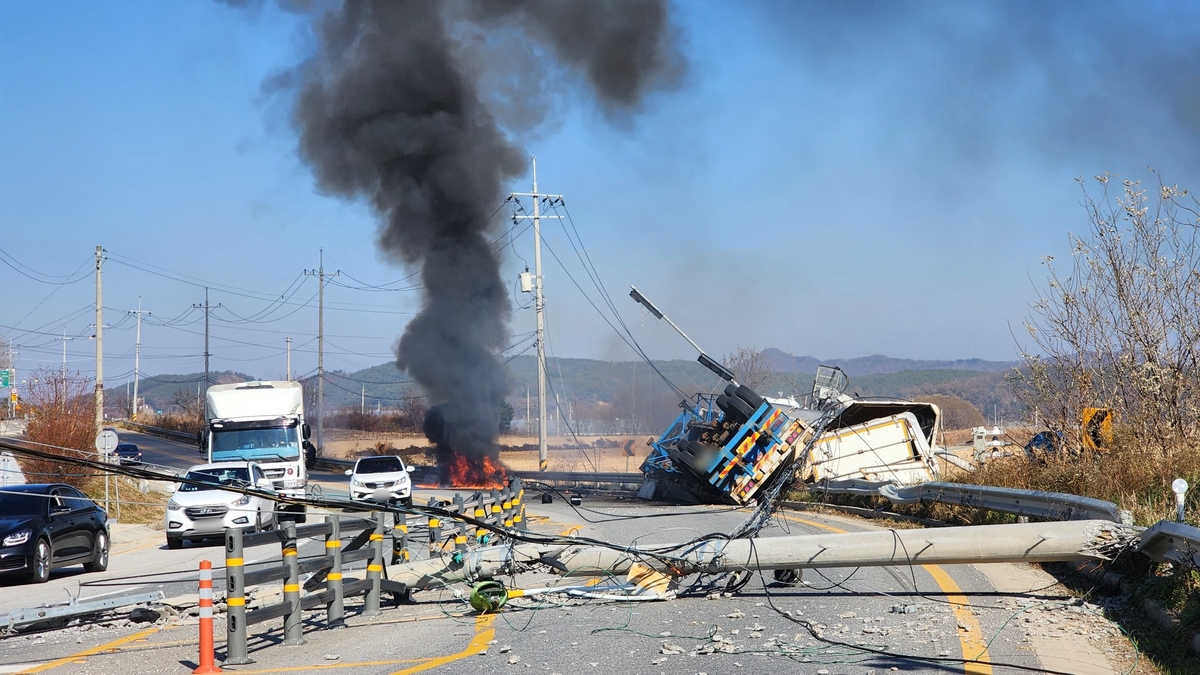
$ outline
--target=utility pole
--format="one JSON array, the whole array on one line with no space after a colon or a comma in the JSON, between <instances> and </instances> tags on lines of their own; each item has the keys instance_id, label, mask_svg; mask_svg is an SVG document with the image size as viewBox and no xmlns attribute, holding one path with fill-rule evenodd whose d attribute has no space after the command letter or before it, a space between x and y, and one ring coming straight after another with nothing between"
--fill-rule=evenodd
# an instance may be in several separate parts
<instances>
[{"instance_id":1,"label":"utility pole","mask_svg":"<svg viewBox=\"0 0 1200 675\"><path fill-rule=\"evenodd\" d=\"M9 418L15 417L15 402L12 394L17 391L17 377L15 365L15 356L14 345L10 339L8 345L9 352L8 357L8 366L10 373L9 406Z\"/></svg>"},{"instance_id":2,"label":"utility pole","mask_svg":"<svg viewBox=\"0 0 1200 675\"><path fill-rule=\"evenodd\" d=\"M319 452L323 446L323 378L324 374L323 365L323 290L326 276L335 277L340 275L340 271L327 275L323 269L323 247L319 252L319 268L315 270L305 270L306 275L318 277L319 283L318 298L319 302L318 315L318 354L317 377L317 439L316 446Z\"/></svg>"},{"instance_id":3,"label":"utility pole","mask_svg":"<svg viewBox=\"0 0 1200 675\"><path fill-rule=\"evenodd\" d=\"M543 280L541 263L540 219L559 219L559 216L542 216L540 210L542 199L548 200L551 204L564 202L562 196L538 193L536 170L536 157L532 157L532 193L510 193L510 198L524 196L533 198L533 215L519 215L514 213L512 217L514 222L527 219L532 220L534 233L534 251L535 271L532 285L535 298L536 330L536 346L538 373L539 415L539 471L546 471L548 467L547 440L546 375L544 329L544 313Z\"/></svg>"},{"instance_id":4,"label":"utility pole","mask_svg":"<svg viewBox=\"0 0 1200 675\"><path fill-rule=\"evenodd\" d=\"M216 306L209 305L209 289L205 286L205 299L203 305L198 304L193 304L193 308L204 309L205 315L204 365L204 385L206 389L211 385L210 378L210 370L209 366L210 362L209 337L209 317L211 309L218 308L222 306L219 302Z\"/></svg>"},{"instance_id":5,"label":"utility pole","mask_svg":"<svg viewBox=\"0 0 1200 675\"><path fill-rule=\"evenodd\" d=\"M360 415L365 415L365 384L361 384L361 389L360 394L361 398L360 403Z\"/></svg>"},{"instance_id":6,"label":"utility pole","mask_svg":"<svg viewBox=\"0 0 1200 675\"><path fill-rule=\"evenodd\" d=\"M95 390L95 432L98 437L102 429L104 420L103 358L102 284L102 272L103 250L102 246L96 245L95 282L96 297L95 302L95 337L96 341ZM105 472L105 512L109 511L109 474ZM103 461L109 461L106 456Z\"/></svg>"},{"instance_id":7,"label":"utility pole","mask_svg":"<svg viewBox=\"0 0 1200 675\"><path fill-rule=\"evenodd\" d=\"M65 386L67 359L67 341L73 340L74 338L66 336L66 332L64 328L63 336L55 338L56 341L62 341L62 364L60 372L60 376Z\"/></svg>"},{"instance_id":8,"label":"utility pole","mask_svg":"<svg viewBox=\"0 0 1200 675\"><path fill-rule=\"evenodd\" d=\"M138 407L137 403L140 372L140 332L143 313L148 316L151 312L141 310L141 299L139 295L138 304L138 309L128 313L135 313L137 317L137 322L135 348L135 364L134 373L133 396L131 402L131 420L136 421Z\"/></svg>"},{"instance_id":9,"label":"utility pole","mask_svg":"<svg viewBox=\"0 0 1200 675\"><path fill-rule=\"evenodd\" d=\"M286 380L290 382L292 378L291 359L291 352L292 338L289 336L285 338L286 344L286 351L287 355L286 362Z\"/></svg>"}]
</instances>

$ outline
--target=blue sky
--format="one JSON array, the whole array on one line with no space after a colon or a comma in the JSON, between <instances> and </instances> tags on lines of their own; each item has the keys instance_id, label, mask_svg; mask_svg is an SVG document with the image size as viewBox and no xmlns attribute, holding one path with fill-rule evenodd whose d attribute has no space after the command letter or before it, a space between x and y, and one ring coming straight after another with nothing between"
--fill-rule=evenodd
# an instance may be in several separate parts
<instances>
[{"instance_id":1,"label":"blue sky","mask_svg":"<svg viewBox=\"0 0 1200 675\"><path fill-rule=\"evenodd\" d=\"M1067 234L1087 228L1075 178L1110 171L1144 180L1197 185L1198 6L1167 4L867 3L806 4L687 2L672 6L689 69L677 89L652 95L641 114L613 123L569 79L557 82L555 113L521 141L538 160L541 190L562 194L594 264L638 341L655 357L693 357L686 343L627 299L634 283L714 355L752 345L829 358L881 353L899 357L1012 359L1044 254L1067 258ZM91 259L97 243L105 247L106 382L121 383L133 372L133 310L139 301L154 314L143 328L143 370L149 374L201 370L203 314L191 308L210 285L213 367L278 378L284 371L284 336L294 338L294 370L302 375L315 369L316 281L303 275L324 247L326 268L347 286L387 284L411 273L382 259L374 244L376 222L366 206L320 195L298 153L286 94L269 93L262 84L312 53L310 19L267 6L255 13L198 1L165 3L0 2L0 247L39 281L0 265L0 329L18 345L21 373L62 360L56 334L67 333L69 368L93 372ZM420 300L419 291L375 292L334 285L326 289L327 368L351 370L384 362ZM548 220L544 236L567 270L545 252L549 342L553 355L617 359L635 358L574 287L567 271L597 298L560 227ZM516 273L533 259L528 232L505 249L505 275L514 282L514 308L529 299L515 292ZM533 328L532 310L518 310L510 327L516 344ZM511 187L528 191L528 176Z\"/></svg>"}]
</instances>

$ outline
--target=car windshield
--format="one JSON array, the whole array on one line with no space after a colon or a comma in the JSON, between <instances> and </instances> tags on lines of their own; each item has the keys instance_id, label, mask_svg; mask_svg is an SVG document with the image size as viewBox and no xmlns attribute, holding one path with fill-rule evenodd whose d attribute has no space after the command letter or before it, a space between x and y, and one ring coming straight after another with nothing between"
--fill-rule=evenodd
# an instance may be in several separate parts
<instances>
[{"instance_id":1,"label":"car windshield","mask_svg":"<svg viewBox=\"0 0 1200 675\"><path fill-rule=\"evenodd\" d=\"M235 487L251 487L248 468L244 467L232 467L228 468L214 468L191 471L184 477L189 480L201 481L223 485L231 485ZM188 492L221 489L217 486L201 486L184 483L179 486L179 492Z\"/></svg>"},{"instance_id":2,"label":"car windshield","mask_svg":"<svg viewBox=\"0 0 1200 675\"><path fill-rule=\"evenodd\" d=\"M45 515L47 508L47 497L43 495L12 491L14 492L0 492L0 514L12 516L39 515Z\"/></svg>"},{"instance_id":3,"label":"car windshield","mask_svg":"<svg viewBox=\"0 0 1200 675\"><path fill-rule=\"evenodd\" d=\"M405 470L402 461L397 457L376 457L372 458L366 458L359 460L356 469L357 473L362 474L400 472Z\"/></svg>"},{"instance_id":4,"label":"car windshield","mask_svg":"<svg viewBox=\"0 0 1200 675\"><path fill-rule=\"evenodd\" d=\"M268 428L229 430L214 430L212 434L212 461L240 459L244 460L291 461L298 459L300 450L297 427L285 428Z\"/></svg>"},{"instance_id":5,"label":"car windshield","mask_svg":"<svg viewBox=\"0 0 1200 675\"><path fill-rule=\"evenodd\" d=\"M137 453L137 446L130 444L121 444L116 447L116 452L120 453L124 452L133 453Z\"/></svg>"}]
</instances>

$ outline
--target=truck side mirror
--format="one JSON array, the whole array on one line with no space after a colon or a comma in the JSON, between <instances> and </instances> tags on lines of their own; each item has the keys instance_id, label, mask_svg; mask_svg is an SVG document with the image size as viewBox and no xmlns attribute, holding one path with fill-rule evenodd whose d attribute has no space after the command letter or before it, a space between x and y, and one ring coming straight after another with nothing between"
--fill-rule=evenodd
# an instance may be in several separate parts
<instances>
[{"instance_id":1,"label":"truck side mirror","mask_svg":"<svg viewBox=\"0 0 1200 675\"><path fill-rule=\"evenodd\" d=\"M304 440L308 440L311 436L311 431L310 427L308 423L304 423L302 427L302 434Z\"/></svg>"}]
</instances>

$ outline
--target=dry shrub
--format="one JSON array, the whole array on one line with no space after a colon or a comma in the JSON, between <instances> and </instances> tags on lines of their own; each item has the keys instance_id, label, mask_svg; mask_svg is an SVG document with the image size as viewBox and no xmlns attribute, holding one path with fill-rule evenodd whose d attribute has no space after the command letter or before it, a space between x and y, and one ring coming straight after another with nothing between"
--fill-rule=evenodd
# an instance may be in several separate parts
<instances>
[{"instance_id":1,"label":"dry shrub","mask_svg":"<svg viewBox=\"0 0 1200 675\"><path fill-rule=\"evenodd\" d=\"M39 445L39 450L66 457L96 460L95 441L96 436L93 380L78 374L43 368L31 373L22 404L27 414L26 439ZM85 469L60 462L26 457L18 457L21 468L30 482L48 483L61 482L86 490L98 481L98 475Z\"/></svg>"},{"instance_id":2,"label":"dry shrub","mask_svg":"<svg viewBox=\"0 0 1200 675\"><path fill-rule=\"evenodd\" d=\"M1173 518L1175 504L1170 482L1181 476L1192 485L1200 483L1200 453L1196 447L1179 448L1172 452L1164 452L1160 447L1137 442L1129 428L1117 429L1111 450L1101 453L1086 452L1081 455L1063 453L1027 460L1020 451L1016 456L989 461L973 473L962 472L945 478L957 482L1059 492L1090 497L1112 502L1133 513L1136 524L1150 525L1160 520ZM1200 489L1189 492L1188 511L1194 515L1200 507Z\"/></svg>"},{"instance_id":3,"label":"dry shrub","mask_svg":"<svg viewBox=\"0 0 1200 675\"><path fill-rule=\"evenodd\" d=\"M148 423L149 425L161 428L190 434L194 434L204 427L204 422L202 418L194 415L173 413L156 414Z\"/></svg>"}]
</instances>

